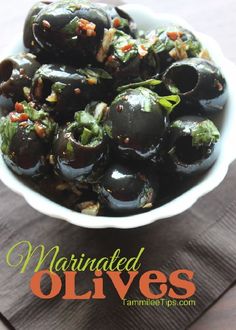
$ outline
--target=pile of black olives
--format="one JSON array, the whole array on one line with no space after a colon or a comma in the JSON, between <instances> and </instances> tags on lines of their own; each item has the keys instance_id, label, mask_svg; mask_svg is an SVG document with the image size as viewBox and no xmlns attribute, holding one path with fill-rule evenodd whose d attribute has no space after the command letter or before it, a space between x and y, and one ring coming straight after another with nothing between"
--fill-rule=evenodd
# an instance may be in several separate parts
<instances>
[{"instance_id":1,"label":"pile of black olives","mask_svg":"<svg viewBox=\"0 0 236 330\"><path fill-rule=\"evenodd\" d=\"M181 26L154 26L152 31L141 32L131 17L121 9L100 3L95 4L85 0L60 0L55 2L43 1L36 3L29 12L24 25L24 38L25 52L5 58L0 64L0 107L5 115L0 121L1 148L3 157L9 168L26 182L45 195L63 205L85 214L121 216L139 213L152 209L176 197L196 182L214 163L217 157L220 137L219 126L227 99L227 85L224 77L194 34Z\"/></svg>"}]
</instances>

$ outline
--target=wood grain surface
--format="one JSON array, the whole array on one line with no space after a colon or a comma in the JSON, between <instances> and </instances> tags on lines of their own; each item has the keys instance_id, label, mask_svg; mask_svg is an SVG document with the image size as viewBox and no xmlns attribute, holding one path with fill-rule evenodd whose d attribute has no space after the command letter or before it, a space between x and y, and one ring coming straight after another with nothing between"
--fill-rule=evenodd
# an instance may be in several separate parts
<instances>
[{"instance_id":1,"label":"wood grain surface","mask_svg":"<svg viewBox=\"0 0 236 330\"><path fill-rule=\"evenodd\" d=\"M216 39L223 49L226 56L236 63L236 31L235 26L236 0L190 0L177 0L179 1L169 0L158 1L150 0L146 0L145 4L157 12L166 12L179 15L188 20L198 31L207 33ZM222 330L220 329L232 330L236 329L236 286L234 286L223 296L203 315L191 326L190 330ZM25 15L28 9L36 1L28 0L12 0L10 1L1 1L0 14L0 45L1 49L7 47L23 24ZM0 198L0 208L1 216L4 216L4 211L6 210L6 206L4 198ZM127 0L126 3L139 3L144 4L142 1L138 0ZM26 211L30 214L30 208L26 206ZM4 187L0 192L5 191Z\"/></svg>"}]
</instances>

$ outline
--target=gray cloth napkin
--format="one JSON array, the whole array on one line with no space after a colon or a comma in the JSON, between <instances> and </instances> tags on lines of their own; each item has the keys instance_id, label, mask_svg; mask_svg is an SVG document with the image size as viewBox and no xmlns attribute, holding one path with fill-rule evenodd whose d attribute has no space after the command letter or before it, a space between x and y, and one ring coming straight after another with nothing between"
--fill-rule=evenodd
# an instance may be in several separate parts
<instances>
[{"instance_id":1,"label":"gray cloth napkin","mask_svg":"<svg viewBox=\"0 0 236 330\"><path fill-rule=\"evenodd\" d=\"M236 230L236 197L235 193L236 181L236 162L234 162L224 183L212 192L203 198L188 211L178 216L157 222L145 227L129 230L117 230L111 229L97 230L85 229L70 225L65 222L43 216L27 206L21 197L15 195L2 185L0 185L1 214L0 237L0 311L16 329L33 329L37 330L48 329L72 330L79 329L118 329L177 329L185 329L191 324L229 288L236 278L236 242L235 238ZM107 299L98 301L63 301L60 296L48 301L39 299L32 294L29 288L29 282L33 272L33 263L25 274L19 274L17 270L6 265L5 258L7 252L12 245L20 240L30 240L33 245L43 244L48 248L58 244L61 256L69 256L73 253L79 255L84 252L87 256L95 257L110 256L116 248L120 248L124 256L135 256L140 247L145 247L145 251L141 259L142 264L140 273L153 269L160 270L169 275L174 269L185 268L190 269L195 272L194 279L197 289L195 296L196 306L166 308L162 307L140 306L133 307L123 306L121 301L111 284L105 277L104 286ZM91 288L92 273L87 272L78 274L77 282L79 293ZM128 299L144 299L138 289L138 282L135 280L127 296ZM45 281L43 285L47 288L49 283Z\"/></svg>"}]
</instances>

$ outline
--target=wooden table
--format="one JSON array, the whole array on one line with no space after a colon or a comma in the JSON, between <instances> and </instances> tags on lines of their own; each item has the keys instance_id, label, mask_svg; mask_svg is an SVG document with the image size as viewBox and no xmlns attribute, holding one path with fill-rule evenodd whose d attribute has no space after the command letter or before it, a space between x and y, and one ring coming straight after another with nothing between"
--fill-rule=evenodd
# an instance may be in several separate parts
<instances>
[{"instance_id":1,"label":"wooden table","mask_svg":"<svg viewBox=\"0 0 236 330\"><path fill-rule=\"evenodd\" d=\"M226 0L222 1L218 0L213 1L211 0L180 0L176 1L170 0L161 1L157 2L153 0L146 0L145 5L149 6L158 12L166 12L179 15L189 21L195 28L201 32L205 32L215 38L219 43L223 49L226 56L231 60L236 61L236 33L235 26L236 0ZM190 329L193 330L219 330L224 329L228 330L235 329L236 315L236 284L198 320ZM23 24L25 14L27 10L35 1L33 0L12 0L10 1L5 1L1 3L0 20L0 27L1 35L0 42L1 48L5 48L11 42L12 38L21 28ZM144 3L139 0L128 0L124 2L135 3ZM0 324L0 330L4 326Z\"/></svg>"}]
</instances>

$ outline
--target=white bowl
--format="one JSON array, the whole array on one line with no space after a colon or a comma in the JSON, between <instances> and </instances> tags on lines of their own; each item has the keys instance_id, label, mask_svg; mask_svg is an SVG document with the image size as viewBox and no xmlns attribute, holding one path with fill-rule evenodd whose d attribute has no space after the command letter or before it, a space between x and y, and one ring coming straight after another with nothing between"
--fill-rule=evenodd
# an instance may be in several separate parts
<instances>
[{"instance_id":1,"label":"white bowl","mask_svg":"<svg viewBox=\"0 0 236 330\"><path fill-rule=\"evenodd\" d=\"M198 199L212 190L220 184L224 178L228 170L229 165L236 157L236 147L233 146L236 140L236 100L235 96L236 76L236 67L233 63L226 59L217 43L210 37L202 33L198 33L186 22L178 17L167 14L156 14L150 9L146 7L134 4L120 6L131 15L138 24L139 29L148 30L158 26L168 25L172 23L183 26L193 31L203 44L209 51L213 59L221 69L227 79L229 91L229 101L225 110L226 115L223 123L220 154L216 162L209 172L203 178L198 184L177 198L158 208L152 210L143 214L135 215L124 217L97 217L81 214L66 208L52 201L31 189L19 180L9 169L5 164L2 157L0 157L0 178L4 184L17 193L23 196L28 203L35 209L40 212L51 217L65 220L74 225L90 228L104 228L109 227L127 229L146 225L158 220L171 217L181 213L191 207ZM9 48L0 54L1 59L8 55L15 54L23 50L22 37L18 36L17 40ZM235 150L234 154L231 153Z\"/></svg>"}]
</instances>

